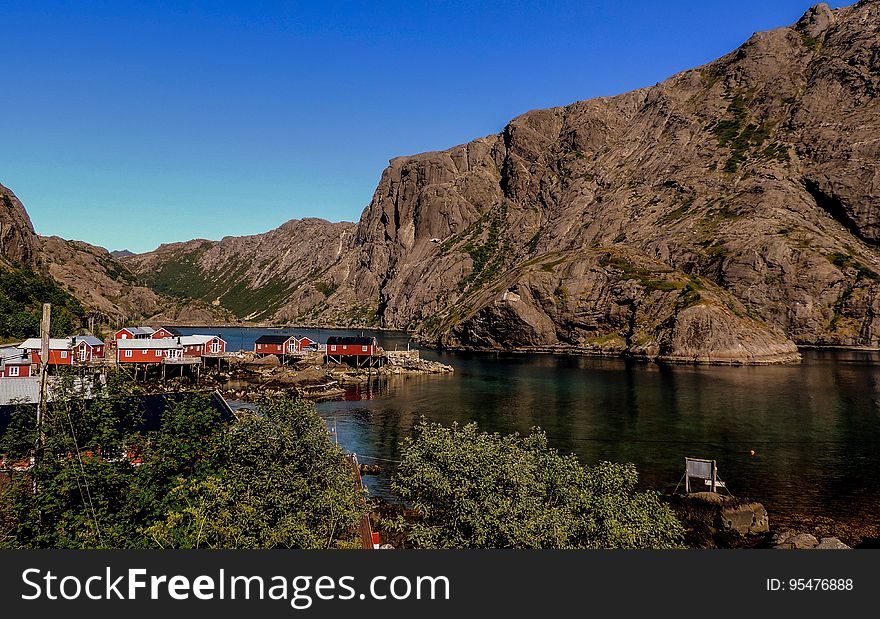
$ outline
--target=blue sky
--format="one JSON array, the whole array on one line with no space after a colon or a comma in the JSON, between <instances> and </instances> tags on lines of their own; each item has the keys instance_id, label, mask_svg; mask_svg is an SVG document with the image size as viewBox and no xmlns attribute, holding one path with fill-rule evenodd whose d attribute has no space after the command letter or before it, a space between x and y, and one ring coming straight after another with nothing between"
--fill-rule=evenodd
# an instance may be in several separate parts
<instances>
[{"instance_id":1,"label":"blue sky","mask_svg":"<svg viewBox=\"0 0 880 619\"><path fill-rule=\"evenodd\" d=\"M508 120L526 111L621 92L656 83L681 70L702 64L734 49L754 32L793 23L810 6L809 0L738 0L734 2L584 0L569 2L287 2L275 1L53 2L0 0L0 182L13 190L26 205L38 233L79 239L112 249L151 250L162 242L258 233L304 215L356 221L371 196L390 157L449 147L502 129Z\"/></svg>"}]
</instances>

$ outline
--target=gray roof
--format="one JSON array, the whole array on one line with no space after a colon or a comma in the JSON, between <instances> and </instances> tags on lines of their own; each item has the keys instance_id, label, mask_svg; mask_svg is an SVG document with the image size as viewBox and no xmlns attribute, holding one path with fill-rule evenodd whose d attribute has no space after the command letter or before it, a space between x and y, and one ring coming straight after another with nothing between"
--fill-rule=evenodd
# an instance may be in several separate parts
<instances>
[{"instance_id":1,"label":"gray roof","mask_svg":"<svg viewBox=\"0 0 880 619\"><path fill-rule=\"evenodd\" d=\"M12 364L17 365L17 364L26 365L31 363L31 358L28 352L16 347L0 347L0 363Z\"/></svg>"},{"instance_id":2,"label":"gray roof","mask_svg":"<svg viewBox=\"0 0 880 619\"><path fill-rule=\"evenodd\" d=\"M71 338L52 338L49 340L50 350L66 350L71 348ZM17 347L21 349L37 350L41 349L41 338L29 338Z\"/></svg>"},{"instance_id":3,"label":"gray roof","mask_svg":"<svg viewBox=\"0 0 880 619\"><path fill-rule=\"evenodd\" d=\"M92 335L80 335L73 338L77 344L84 342L92 346L103 346L104 342L100 339Z\"/></svg>"},{"instance_id":4,"label":"gray roof","mask_svg":"<svg viewBox=\"0 0 880 619\"><path fill-rule=\"evenodd\" d=\"M19 404L33 404L39 401L40 377L25 377L23 378L0 379L0 406ZM75 377L70 387L70 393L80 395L88 399L92 398L94 393L94 384L92 380ZM64 382L56 377L49 377L48 388L48 401L53 401L55 397L61 395L60 391ZM105 384L106 378L102 376L98 378L101 384Z\"/></svg>"},{"instance_id":5,"label":"gray roof","mask_svg":"<svg viewBox=\"0 0 880 619\"><path fill-rule=\"evenodd\" d=\"M180 348L181 344L178 342L178 338L162 338L158 339L125 339L117 340L116 344L118 349L165 349Z\"/></svg>"},{"instance_id":6,"label":"gray roof","mask_svg":"<svg viewBox=\"0 0 880 619\"><path fill-rule=\"evenodd\" d=\"M156 331L152 327L140 326L138 327L124 327L119 330L128 330L133 336L144 335L151 335Z\"/></svg>"},{"instance_id":7,"label":"gray roof","mask_svg":"<svg viewBox=\"0 0 880 619\"><path fill-rule=\"evenodd\" d=\"M13 378L0 380L0 406L23 403L36 403L39 398L40 381L39 377L24 377L22 378Z\"/></svg>"}]
</instances>

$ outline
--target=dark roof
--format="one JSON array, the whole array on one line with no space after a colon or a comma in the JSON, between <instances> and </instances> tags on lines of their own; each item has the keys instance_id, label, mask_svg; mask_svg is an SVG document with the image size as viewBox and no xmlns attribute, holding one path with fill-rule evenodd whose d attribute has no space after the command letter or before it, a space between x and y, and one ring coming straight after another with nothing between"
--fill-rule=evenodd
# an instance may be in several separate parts
<instances>
[{"instance_id":1,"label":"dark roof","mask_svg":"<svg viewBox=\"0 0 880 619\"><path fill-rule=\"evenodd\" d=\"M164 326L160 328L162 328L173 336L179 336L183 335L178 329L174 327Z\"/></svg>"},{"instance_id":2,"label":"dark roof","mask_svg":"<svg viewBox=\"0 0 880 619\"><path fill-rule=\"evenodd\" d=\"M332 336L327 339L327 345L371 345L375 343L375 338L362 336Z\"/></svg>"},{"instance_id":3,"label":"dark roof","mask_svg":"<svg viewBox=\"0 0 880 619\"><path fill-rule=\"evenodd\" d=\"M78 343L84 342L92 346L102 346L106 343L100 339L94 336L90 335L81 335L79 336L75 336L72 338L74 346L80 344Z\"/></svg>"},{"instance_id":4,"label":"dark roof","mask_svg":"<svg viewBox=\"0 0 880 619\"><path fill-rule=\"evenodd\" d=\"M254 343L261 344L283 344L289 340L293 336L275 335L264 335L256 339Z\"/></svg>"}]
</instances>

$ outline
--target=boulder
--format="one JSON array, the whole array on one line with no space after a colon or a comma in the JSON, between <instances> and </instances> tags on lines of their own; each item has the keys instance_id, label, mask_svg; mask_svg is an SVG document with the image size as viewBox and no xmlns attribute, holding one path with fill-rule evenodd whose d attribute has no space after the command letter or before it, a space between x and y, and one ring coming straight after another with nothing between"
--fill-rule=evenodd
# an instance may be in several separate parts
<instances>
[{"instance_id":1,"label":"boulder","mask_svg":"<svg viewBox=\"0 0 880 619\"><path fill-rule=\"evenodd\" d=\"M735 531L743 535L766 533L769 531L769 516L763 505L758 502L746 502L724 507L720 510L720 517L724 528Z\"/></svg>"},{"instance_id":2,"label":"boulder","mask_svg":"<svg viewBox=\"0 0 880 619\"><path fill-rule=\"evenodd\" d=\"M825 537L821 539L821 542L814 549L821 550L830 550L849 549L851 548L836 537Z\"/></svg>"},{"instance_id":3,"label":"boulder","mask_svg":"<svg viewBox=\"0 0 880 619\"><path fill-rule=\"evenodd\" d=\"M674 495L666 499L688 532L687 543L692 546L705 548L754 546L757 542L745 538L755 540L769 531L769 515L763 504L752 500L726 496L711 492L698 492L684 495Z\"/></svg>"},{"instance_id":4,"label":"boulder","mask_svg":"<svg viewBox=\"0 0 880 619\"><path fill-rule=\"evenodd\" d=\"M777 537L777 542L774 549L812 549L819 545L819 540L811 534L807 533L798 533L788 532L787 534Z\"/></svg>"}]
</instances>

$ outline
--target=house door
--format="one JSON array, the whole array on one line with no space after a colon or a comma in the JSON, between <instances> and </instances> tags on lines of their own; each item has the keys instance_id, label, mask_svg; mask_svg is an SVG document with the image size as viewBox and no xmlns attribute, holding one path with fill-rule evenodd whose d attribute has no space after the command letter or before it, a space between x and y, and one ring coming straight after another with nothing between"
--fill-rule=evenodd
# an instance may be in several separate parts
<instances>
[{"instance_id":1,"label":"house door","mask_svg":"<svg viewBox=\"0 0 880 619\"><path fill-rule=\"evenodd\" d=\"M88 351L87 346L83 345L82 344L79 348L79 361L81 362L85 362L89 360L88 357Z\"/></svg>"}]
</instances>

